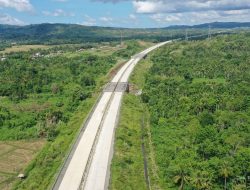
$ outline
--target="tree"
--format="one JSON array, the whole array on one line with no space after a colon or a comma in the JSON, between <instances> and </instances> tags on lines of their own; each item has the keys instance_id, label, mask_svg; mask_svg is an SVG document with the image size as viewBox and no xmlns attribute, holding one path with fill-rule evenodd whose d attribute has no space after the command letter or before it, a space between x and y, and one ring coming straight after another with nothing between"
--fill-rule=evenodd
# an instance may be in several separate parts
<instances>
[{"instance_id":1,"label":"tree","mask_svg":"<svg viewBox=\"0 0 250 190\"><path fill-rule=\"evenodd\" d=\"M208 112L203 112L200 116L200 122L202 126L213 125L214 123L214 119L212 114Z\"/></svg>"},{"instance_id":2,"label":"tree","mask_svg":"<svg viewBox=\"0 0 250 190\"><path fill-rule=\"evenodd\" d=\"M231 146L231 154L234 156L240 145L243 141L245 139L241 138L238 134L233 134L229 136L225 139L225 142Z\"/></svg>"},{"instance_id":3,"label":"tree","mask_svg":"<svg viewBox=\"0 0 250 190\"><path fill-rule=\"evenodd\" d=\"M205 171L203 171L197 170L199 171L195 171L192 176L190 182L191 180L191 183L194 187L195 189L200 190L206 190L204 189L208 190L212 188L212 176L209 172Z\"/></svg>"},{"instance_id":4,"label":"tree","mask_svg":"<svg viewBox=\"0 0 250 190\"><path fill-rule=\"evenodd\" d=\"M189 178L188 174L185 170L184 168L180 167L179 167L177 171L177 175L175 175L173 179L174 181L174 183L179 184L179 190L183 190L186 183L188 183L190 178Z\"/></svg>"},{"instance_id":5,"label":"tree","mask_svg":"<svg viewBox=\"0 0 250 190\"><path fill-rule=\"evenodd\" d=\"M83 75L80 80L81 85L84 86L94 86L96 84L94 79L92 75L92 78L90 75L86 74L87 75Z\"/></svg>"},{"instance_id":6,"label":"tree","mask_svg":"<svg viewBox=\"0 0 250 190\"><path fill-rule=\"evenodd\" d=\"M193 80L193 78L189 72L188 72L184 74L184 79L191 83Z\"/></svg>"},{"instance_id":7,"label":"tree","mask_svg":"<svg viewBox=\"0 0 250 190\"><path fill-rule=\"evenodd\" d=\"M219 171L220 175L224 178L224 190L227 190L227 180L232 173L232 169L228 162L227 161L223 161L222 165L221 166Z\"/></svg>"}]
</instances>

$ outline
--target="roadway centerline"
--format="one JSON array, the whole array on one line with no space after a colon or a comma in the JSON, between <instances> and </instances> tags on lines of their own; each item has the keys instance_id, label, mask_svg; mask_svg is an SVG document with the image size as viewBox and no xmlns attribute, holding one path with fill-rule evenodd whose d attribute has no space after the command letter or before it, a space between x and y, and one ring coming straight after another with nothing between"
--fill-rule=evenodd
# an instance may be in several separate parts
<instances>
[{"instance_id":1,"label":"roadway centerline","mask_svg":"<svg viewBox=\"0 0 250 190\"><path fill-rule=\"evenodd\" d=\"M116 92L104 122L101 131L97 146L96 145L96 150L93 156L93 158L89 172L85 183L84 190L99 190L107 188L107 187L109 183L107 172L109 171L110 161L111 161L110 157L110 153L112 148L112 143L117 119L118 119L117 115L118 115L122 97L123 93L124 92Z\"/></svg>"},{"instance_id":2,"label":"roadway centerline","mask_svg":"<svg viewBox=\"0 0 250 190\"><path fill-rule=\"evenodd\" d=\"M116 122L118 118L121 103L124 92L115 92L116 85L113 92L104 92L100 98L98 103L94 109L93 113L89 117L89 118L83 127L84 129L83 133L79 135L75 144L57 178L56 182L53 187L53 190L75 190L82 189L91 190L100 190L107 189L108 187L110 164L112 156L113 146L113 139L115 132ZM118 84L121 82L127 82L136 64L151 51L172 41L164 42L147 49L136 55L120 69L111 82Z\"/></svg>"},{"instance_id":3,"label":"roadway centerline","mask_svg":"<svg viewBox=\"0 0 250 190\"><path fill-rule=\"evenodd\" d=\"M104 93L93 114L86 128L76 149L70 162L59 186L58 189L63 190L76 190L80 186L81 180L84 174L85 168L87 164L89 156L88 156L90 153L100 124L102 120L103 114L109 101L112 94L112 92L108 92Z\"/></svg>"}]
</instances>

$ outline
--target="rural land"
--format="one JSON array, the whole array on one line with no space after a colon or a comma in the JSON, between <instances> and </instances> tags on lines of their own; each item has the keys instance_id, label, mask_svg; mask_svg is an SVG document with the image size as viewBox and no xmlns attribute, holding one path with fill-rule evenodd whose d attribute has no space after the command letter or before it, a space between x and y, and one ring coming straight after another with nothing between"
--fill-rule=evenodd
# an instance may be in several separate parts
<instances>
[{"instance_id":1,"label":"rural land","mask_svg":"<svg viewBox=\"0 0 250 190\"><path fill-rule=\"evenodd\" d=\"M0 190L159 190L250 190L250 22L211 22L203 24L172 25L167 27L148 27L143 28L123 27L89 26L82 24L61 24L53 23L14 25L16 24L2 24L0 12ZM8 6L0 1L0 9ZM64 13L66 17L71 15Z\"/></svg>"}]
</instances>

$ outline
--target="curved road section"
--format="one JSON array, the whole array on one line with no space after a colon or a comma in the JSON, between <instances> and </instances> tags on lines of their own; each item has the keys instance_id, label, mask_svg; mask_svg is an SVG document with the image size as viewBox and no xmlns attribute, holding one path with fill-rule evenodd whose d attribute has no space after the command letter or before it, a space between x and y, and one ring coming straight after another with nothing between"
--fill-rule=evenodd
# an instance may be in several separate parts
<instances>
[{"instance_id":1,"label":"curved road section","mask_svg":"<svg viewBox=\"0 0 250 190\"><path fill-rule=\"evenodd\" d=\"M128 81L129 77L137 63L150 52L159 47L171 42L170 40L153 46L134 56L120 69L111 82L109 83L100 97L97 103L89 117L85 123L73 147L62 168L52 189L55 190L103 190L108 188L110 173L110 165L113 153L113 146L115 130L119 115L120 107L123 95L126 89L126 84Z\"/></svg>"}]
</instances>

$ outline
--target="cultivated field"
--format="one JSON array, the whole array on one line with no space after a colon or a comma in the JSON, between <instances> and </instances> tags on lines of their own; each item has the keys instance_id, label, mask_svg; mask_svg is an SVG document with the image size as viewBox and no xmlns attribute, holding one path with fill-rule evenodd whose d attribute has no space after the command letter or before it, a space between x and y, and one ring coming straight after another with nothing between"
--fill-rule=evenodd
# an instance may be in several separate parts
<instances>
[{"instance_id":1,"label":"cultivated field","mask_svg":"<svg viewBox=\"0 0 250 190\"><path fill-rule=\"evenodd\" d=\"M0 141L0 189L2 190L6 190L11 189L12 184L17 180L19 180L17 177L19 173L23 173L25 167L26 169L27 165L41 149L43 146L45 142L44 140L36 140L34 141L12 141L6 142Z\"/></svg>"},{"instance_id":2,"label":"cultivated field","mask_svg":"<svg viewBox=\"0 0 250 190\"><path fill-rule=\"evenodd\" d=\"M16 45L9 48L7 48L3 51L0 51L0 53L5 53L18 52L29 51L33 49L47 49L51 47L52 46L42 45Z\"/></svg>"}]
</instances>

